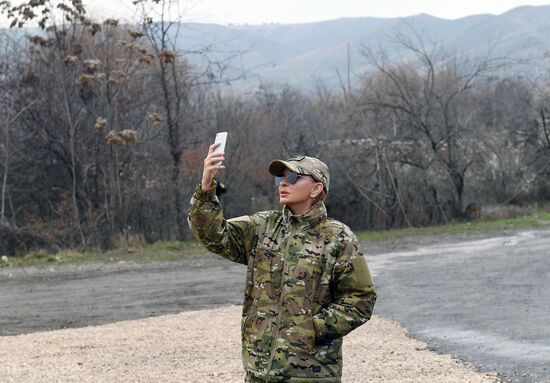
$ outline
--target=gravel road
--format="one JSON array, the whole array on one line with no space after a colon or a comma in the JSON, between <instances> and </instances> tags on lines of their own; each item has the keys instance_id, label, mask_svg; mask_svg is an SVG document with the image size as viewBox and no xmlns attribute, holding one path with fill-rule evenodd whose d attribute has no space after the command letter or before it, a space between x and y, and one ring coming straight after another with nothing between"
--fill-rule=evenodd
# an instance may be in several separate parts
<instances>
[{"instance_id":1,"label":"gravel road","mask_svg":"<svg viewBox=\"0 0 550 383\"><path fill-rule=\"evenodd\" d=\"M549 301L550 287L549 230L517 233L506 233L492 238L476 235L424 237L364 245L380 296L374 313L383 317L397 320L408 329L413 337L426 341L429 348L441 353L457 355L461 360L472 362L480 372L498 372L504 381L539 382L550 381L548 349L550 344ZM5 349L26 350L28 342L47 342L60 334L77 349L87 350L87 340L77 340L88 332L107 337L102 350L117 349L108 334L113 325L119 332L127 324L131 343L133 326L149 326L156 321L175 317L165 315L192 310L180 318L203 318L207 322L209 310L193 311L241 303L245 272L244 267L206 254L203 258L172 263L93 265L53 268L0 269L0 341L0 366L8 359ZM52 340L54 354L69 358L69 350ZM416 379L396 374L396 381L423 381L421 371L417 371ZM13 360L12 374L22 373L26 370ZM43 331L96 325L92 328L50 332ZM378 318L368 325L371 330L385 320ZM139 337L141 342L153 335L144 330ZM162 352L164 343L151 344ZM129 319L145 319L136 321L107 324ZM223 331L230 331L229 316ZM387 339L378 337L375 341L386 344ZM27 362L30 354L21 354ZM37 363L46 355L39 355ZM399 342L407 341L404 335ZM26 373L33 374L31 367ZM21 337L11 335L28 334Z\"/></svg>"},{"instance_id":2,"label":"gravel road","mask_svg":"<svg viewBox=\"0 0 550 383\"><path fill-rule=\"evenodd\" d=\"M16 336L0 337L0 381L4 383L98 383L143 383L147 382L180 383L243 383L244 377L240 356L240 327L241 307L230 306L222 308L183 313L85 328L36 333ZM347 383L362 383L366 382L389 383L406 382L491 383L496 381L496 376L477 373L471 366L463 364L447 355L441 355L428 351L425 344L407 337L403 327L375 316L371 322L353 332L344 342L344 366L343 381Z\"/></svg>"}]
</instances>

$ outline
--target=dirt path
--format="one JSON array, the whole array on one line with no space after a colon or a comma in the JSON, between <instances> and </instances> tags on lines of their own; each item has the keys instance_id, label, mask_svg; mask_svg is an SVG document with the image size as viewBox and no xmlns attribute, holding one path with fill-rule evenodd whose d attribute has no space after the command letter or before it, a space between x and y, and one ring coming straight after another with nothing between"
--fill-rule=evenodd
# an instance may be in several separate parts
<instances>
[{"instance_id":1,"label":"dirt path","mask_svg":"<svg viewBox=\"0 0 550 383\"><path fill-rule=\"evenodd\" d=\"M244 381L240 357L240 306L231 306L223 308L184 313L134 321L127 321L100 326L14 336L0 337L0 382L10 382L40 383L44 382L75 383L97 382L108 383L182 382L191 383L235 383ZM427 350L424 343L408 338L404 329L392 322L374 316L372 321L347 336L344 345L344 383L383 382L442 382L455 383L496 382L496 376L476 373L473 368L446 355L440 355Z\"/></svg>"}]
</instances>

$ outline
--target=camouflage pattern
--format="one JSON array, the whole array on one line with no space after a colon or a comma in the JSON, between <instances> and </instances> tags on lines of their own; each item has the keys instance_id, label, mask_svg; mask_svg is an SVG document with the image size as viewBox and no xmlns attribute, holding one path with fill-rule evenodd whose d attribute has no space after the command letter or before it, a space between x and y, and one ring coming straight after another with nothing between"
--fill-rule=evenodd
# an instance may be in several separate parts
<instances>
[{"instance_id":1,"label":"camouflage pattern","mask_svg":"<svg viewBox=\"0 0 550 383\"><path fill-rule=\"evenodd\" d=\"M260 212L253 215L224 220L220 203L214 192L215 188L202 192L200 186L192 197L189 213L189 224L196 237L211 251L231 260L248 266L241 326L242 340L242 353L247 382L340 382L342 370L342 337L368 320L371 316L376 297L374 286L366 261L359 248L357 238L346 225L327 217L325 205L320 201L303 215L295 216L288 210Z\"/></svg>"},{"instance_id":2,"label":"camouflage pattern","mask_svg":"<svg viewBox=\"0 0 550 383\"><path fill-rule=\"evenodd\" d=\"M269 165L269 172L276 177L282 175L285 169L296 172L300 174L306 174L311 176L316 180L323 183L325 190L328 194L330 181L329 173L327 165L323 162L316 158L305 156L296 156L285 161L281 160L273 160Z\"/></svg>"}]
</instances>

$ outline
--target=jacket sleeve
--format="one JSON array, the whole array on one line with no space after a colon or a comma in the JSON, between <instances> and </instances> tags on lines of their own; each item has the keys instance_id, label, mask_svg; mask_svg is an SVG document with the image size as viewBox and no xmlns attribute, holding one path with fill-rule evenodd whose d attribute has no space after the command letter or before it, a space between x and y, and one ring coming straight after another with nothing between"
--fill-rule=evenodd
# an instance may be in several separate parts
<instances>
[{"instance_id":1,"label":"jacket sleeve","mask_svg":"<svg viewBox=\"0 0 550 383\"><path fill-rule=\"evenodd\" d=\"M254 235L254 219L250 216L244 216L226 220L223 216L222 207L219 200L215 194L215 181L213 181L212 187L206 191L202 191L199 185L191 199L188 218L188 224L194 235L208 250L220 255L229 260L240 263L247 264L249 256L253 247Z\"/></svg>"},{"instance_id":2,"label":"jacket sleeve","mask_svg":"<svg viewBox=\"0 0 550 383\"><path fill-rule=\"evenodd\" d=\"M356 238L353 234L350 242L345 246L333 269L333 302L322 308L320 312L313 317L316 330L317 342L322 343L345 335L369 320L372 314L377 295L365 258L361 252Z\"/></svg>"}]
</instances>

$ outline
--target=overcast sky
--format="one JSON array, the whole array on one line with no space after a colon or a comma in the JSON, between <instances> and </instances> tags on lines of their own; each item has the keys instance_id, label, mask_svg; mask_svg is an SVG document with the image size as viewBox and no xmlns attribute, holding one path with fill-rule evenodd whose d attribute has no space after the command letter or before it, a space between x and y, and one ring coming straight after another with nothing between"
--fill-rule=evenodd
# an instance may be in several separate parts
<instances>
[{"instance_id":1,"label":"overcast sky","mask_svg":"<svg viewBox=\"0 0 550 383\"><path fill-rule=\"evenodd\" d=\"M455 19L470 15L485 13L496 14L501 14L513 8L524 5L550 5L550 0L543 1L515 0L456 0L448 2L439 0L277 0L179 0L178 4L185 21L221 23L226 24L232 23L239 24L286 23L298 23L319 21L347 17L404 17L424 13L447 19ZM136 9L132 4L132 0L83 0L91 16L97 19L112 17L128 20L135 19ZM0 26L7 26L5 18L0 15ZM15 4L23 0L13 0Z\"/></svg>"},{"instance_id":2,"label":"overcast sky","mask_svg":"<svg viewBox=\"0 0 550 383\"><path fill-rule=\"evenodd\" d=\"M415 1L405 0L182 0L180 3L189 21L213 22L218 23L259 24L267 22L293 23L319 21L344 17L360 17L364 16L387 17L401 17L425 13L442 18L455 19L470 15L483 13L500 14L521 5L539 5L550 4L550 0L542 1L494 0L458 0L452 1L430 0L419 0ZM129 17L132 9L132 0L83 0L92 14L99 18L114 15L124 18Z\"/></svg>"}]
</instances>

